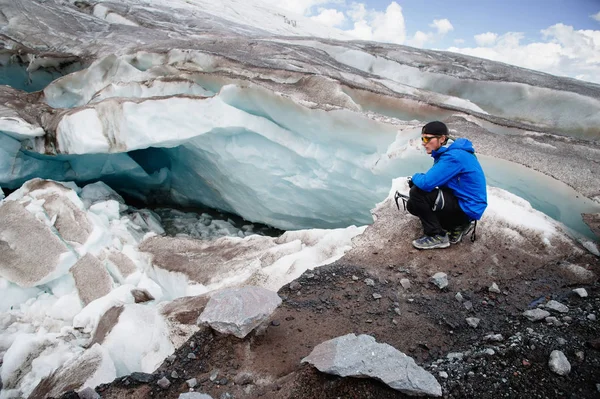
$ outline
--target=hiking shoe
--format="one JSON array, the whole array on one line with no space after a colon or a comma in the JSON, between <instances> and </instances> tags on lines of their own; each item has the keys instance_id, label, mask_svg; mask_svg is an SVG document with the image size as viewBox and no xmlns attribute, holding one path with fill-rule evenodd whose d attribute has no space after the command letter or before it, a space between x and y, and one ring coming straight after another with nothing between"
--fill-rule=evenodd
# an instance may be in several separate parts
<instances>
[{"instance_id":1,"label":"hiking shoe","mask_svg":"<svg viewBox=\"0 0 600 399\"><path fill-rule=\"evenodd\" d=\"M462 238L472 231L474 225L473 221L469 223L464 225L458 226L453 229L448 233L449 237L449 240L450 244L456 244L460 242L461 242Z\"/></svg>"},{"instance_id":2,"label":"hiking shoe","mask_svg":"<svg viewBox=\"0 0 600 399\"><path fill-rule=\"evenodd\" d=\"M442 235L438 235L432 236L428 236L426 235L420 238L413 241L412 244L415 248L420 249L425 249L446 248L450 246L449 238L447 234Z\"/></svg>"}]
</instances>

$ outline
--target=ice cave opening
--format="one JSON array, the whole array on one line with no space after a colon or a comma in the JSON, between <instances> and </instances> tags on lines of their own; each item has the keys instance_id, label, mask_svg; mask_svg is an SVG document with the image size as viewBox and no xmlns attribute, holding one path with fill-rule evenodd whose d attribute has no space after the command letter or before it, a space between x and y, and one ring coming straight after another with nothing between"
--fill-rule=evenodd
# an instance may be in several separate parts
<instances>
[{"instance_id":1,"label":"ice cave opening","mask_svg":"<svg viewBox=\"0 0 600 399\"><path fill-rule=\"evenodd\" d=\"M46 57L37 59L32 55L17 53L5 52L0 55L0 85L7 85L19 90L30 92L41 91L53 81L58 78L83 69L82 62L75 57L62 57L58 58Z\"/></svg>"}]
</instances>

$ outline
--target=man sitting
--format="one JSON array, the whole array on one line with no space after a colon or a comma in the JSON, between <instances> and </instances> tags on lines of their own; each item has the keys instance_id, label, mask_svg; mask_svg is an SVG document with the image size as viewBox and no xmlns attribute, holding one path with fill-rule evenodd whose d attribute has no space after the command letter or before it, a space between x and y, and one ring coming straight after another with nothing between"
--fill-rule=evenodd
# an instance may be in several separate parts
<instances>
[{"instance_id":1,"label":"man sitting","mask_svg":"<svg viewBox=\"0 0 600 399\"><path fill-rule=\"evenodd\" d=\"M424 236L412 242L413 246L419 249L447 248L452 244L458 243L473 227L473 223L480 219L487 206L486 180L471 142L464 138L457 138L451 145L447 145L449 138L447 126L443 122L435 121L426 124L422 129L421 138L422 144L434 160L433 166L425 173L418 173L409 178L410 193L406 208L410 213L420 218L423 228Z\"/></svg>"}]
</instances>

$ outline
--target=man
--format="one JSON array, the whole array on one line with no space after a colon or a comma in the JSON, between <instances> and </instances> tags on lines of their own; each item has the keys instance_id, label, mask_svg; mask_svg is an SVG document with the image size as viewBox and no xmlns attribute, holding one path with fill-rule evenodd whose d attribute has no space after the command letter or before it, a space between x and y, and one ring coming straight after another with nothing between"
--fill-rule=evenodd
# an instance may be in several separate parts
<instances>
[{"instance_id":1,"label":"man","mask_svg":"<svg viewBox=\"0 0 600 399\"><path fill-rule=\"evenodd\" d=\"M452 244L458 243L474 226L475 221L480 219L487 206L486 180L482 169L474 153L474 149L471 142L464 138L456 139L451 145L447 145L449 138L447 126L443 122L435 121L426 124L422 129L421 138L422 144L434 160L433 166L425 173L417 173L409 179L410 192L406 210L420 218L424 232L424 236L412 242L413 246L419 249L447 248Z\"/></svg>"}]
</instances>

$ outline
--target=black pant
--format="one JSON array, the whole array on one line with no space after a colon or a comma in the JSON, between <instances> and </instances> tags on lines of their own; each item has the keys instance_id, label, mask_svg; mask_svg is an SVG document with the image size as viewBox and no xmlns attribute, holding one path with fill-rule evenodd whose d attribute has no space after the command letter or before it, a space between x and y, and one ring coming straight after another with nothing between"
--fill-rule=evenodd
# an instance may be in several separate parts
<instances>
[{"instance_id":1,"label":"black pant","mask_svg":"<svg viewBox=\"0 0 600 399\"><path fill-rule=\"evenodd\" d=\"M470 219L462 210L459 205L458 201L451 189L445 188L441 189L442 191L444 203L443 208L435 211L432 209L438 196L438 188L430 192L426 192L415 185L410 190L409 199L407 203L407 210L412 214L420 218L425 235L432 236L439 234L444 235L446 231L469 223Z\"/></svg>"}]
</instances>

